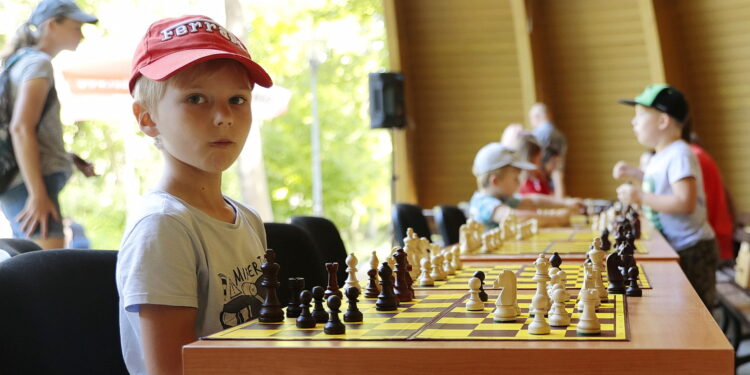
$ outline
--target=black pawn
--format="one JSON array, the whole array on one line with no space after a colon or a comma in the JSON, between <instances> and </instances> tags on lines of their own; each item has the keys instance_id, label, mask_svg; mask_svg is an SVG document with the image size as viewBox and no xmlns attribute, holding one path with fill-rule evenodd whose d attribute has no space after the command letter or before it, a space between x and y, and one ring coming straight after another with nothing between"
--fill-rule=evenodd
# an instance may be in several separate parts
<instances>
[{"instance_id":1,"label":"black pawn","mask_svg":"<svg viewBox=\"0 0 750 375\"><path fill-rule=\"evenodd\" d=\"M601 250L607 251L611 249L612 245L609 238L609 232L608 228L605 227L601 232L600 236L601 242Z\"/></svg>"},{"instance_id":2,"label":"black pawn","mask_svg":"<svg viewBox=\"0 0 750 375\"><path fill-rule=\"evenodd\" d=\"M624 281L619 269L620 263L621 263L619 255L614 251L607 256L606 260L607 270L607 274L609 283L608 290L610 294L625 294L625 286Z\"/></svg>"},{"instance_id":3,"label":"black pawn","mask_svg":"<svg viewBox=\"0 0 750 375\"><path fill-rule=\"evenodd\" d=\"M377 311L396 311L399 304L399 302L394 292L394 283L393 272L387 262L383 262L378 271L378 274L380 278L381 291L375 304Z\"/></svg>"},{"instance_id":4,"label":"black pawn","mask_svg":"<svg viewBox=\"0 0 750 375\"><path fill-rule=\"evenodd\" d=\"M634 236L637 240L641 238L641 225L639 217L639 214L635 211L634 210L631 216L632 216L632 229Z\"/></svg>"},{"instance_id":5,"label":"black pawn","mask_svg":"<svg viewBox=\"0 0 750 375\"><path fill-rule=\"evenodd\" d=\"M631 266L628 271L628 279L629 285L626 290L626 295L633 297L642 297L642 291L638 284L639 271L637 266Z\"/></svg>"},{"instance_id":6,"label":"black pawn","mask_svg":"<svg viewBox=\"0 0 750 375\"><path fill-rule=\"evenodd\" d=\"M324 290L321 286L315 286L312 290L312 295L315 300L312 315L318 323L326 323L329 319L328 313L326 311L323 306Z\"/></svg>"},{"instance_id":7,"label":"black pawn","mask_svg":"<svg viewBox=\"0 0 750 375\"><path fill-rule=\"evenodd\" d=\"M377 298L380 293L380 291L377 285L377 278L376 280L377 270L375 269L370 269L367 273L369 279L367 289L366 287L364 296L367 298Z\"/></svg>"},{"instance_id":8,"label":"black pawn","mask_svg":"<svg viewBox=\"0 0 750 375\"><path fill-rule=\"evenodd\" d=\"M339 309L341 305L341 298L334 294L328 297L327 302L330 312L330 317L324 327L324 333L331 335L337 335L344 334L346 330L345 326L340 320L338 315L340 311Z\"/></svg>"},{"instance_id":9,"label":"black pawn","mask_svg":"<svg viewBox=\"0 0 750 375\"><path fill-rule=\"evenodd\" d=\"M317 322L310 312L310 305L312 298L312 294L309 290L304 290L299 294L300 306L299 304L300 313L296 320L296 324L297 328L314 328Z\"/></svg>"},{"instance_id":10,"label":"black pawn","mask_svg":"<svg viewBox=\"0 0 750 375\"><path fill-rule=\"evenodd\" d=\"M473 275L473 277L479 278L480 282L479 297L482 302L487 302L488 300L488 296L484 289L485 272L481 271L476 271Z\"/></svg>"},{"instance_id":11,"label":"black pawn","mask_svg":"<svg viewBox=\"0 0 750 375\"><path fill-rule=\"evenodd\" d=\"M553 252L553 254L550 258L550 263L553 268L559 268L562 263L562 259L559 254L558 252Z\"/></svg>"},{"instance_id":12,"label":"black pawn","mask_svg":"<svg viewBox=\"0 0 750 375\"><path fill-rule=\"evenodd\" d=\"M360 294L360 290L354 287L346 288L344 293L347 298L348 308L346 312L344 313L343 318L345 322L363 322L363 316L362 312L358 309L357 304L358 301L357 298Z\"/></svg>"},{"instance_id":13,"label":"black pawn","mask_svg":"<svg viewBox=\"0 0 750 375\"><path fill-rule=\"evenodd\" d=\"M299 316L301 312L300 302L299 298L301 290L304 288L304 278L288 278L288 284L290 291L290 300L287 306L286 316L290 318L295 318Z\"/></svg>"}]
</instances>

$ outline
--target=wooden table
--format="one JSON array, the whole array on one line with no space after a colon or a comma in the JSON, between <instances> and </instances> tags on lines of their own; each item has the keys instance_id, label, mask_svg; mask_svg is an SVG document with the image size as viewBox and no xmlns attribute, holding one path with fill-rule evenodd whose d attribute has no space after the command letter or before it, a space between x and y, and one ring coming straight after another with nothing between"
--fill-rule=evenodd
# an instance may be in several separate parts
<instances>
[{"instance_id":1,"label":"wooden table","mask_svg":"<svg viewBox=\"0 0 750 375\"><path fill-rule=\"evenodd\" d=\"M665 238L645 220L642 225L643 231L649 235L647 240L638 240L647 248L649 252L644 254L636 252L635 256L638 261L653 260L659 260L678 261L679 257ZM488 262L492 262L512 260L515 261L534 261L537 257L539 253L530 253L526 254L478 254L462 255L461 259L465 261ZM591 235L589 241L581 243L584 249L596 235L587 228L542 228L541 231L546 232L574 231ZM577 261L586 259L585 253L560 253L564 260ZM542 250L548 246L549 242L542 242L543 247ZM548 257L554 249L554 243L550 250L548 250ZM614 243L614 238L610 234L610 240Z\"/></svg>"},{"instance_id":2,"label":"wooden table","mask_svg":"<svg viewBox=\"0 0 750 375\"><path fill-rule=\"evenodd\" d=\"M238 374L243 373L272 374L353 374L368 373L399 374L496 374L501 372L514 374L535 373L575 374L592 373L619 374L666 373L695 374L734 374L734 350L690 285L676 262L641 262L654 289L644 290L642 298L627 298L630 341L494 341L490 342L462 341L219 341L201 340L183 347L184 374Z\"/></svg>"}]
</instances>

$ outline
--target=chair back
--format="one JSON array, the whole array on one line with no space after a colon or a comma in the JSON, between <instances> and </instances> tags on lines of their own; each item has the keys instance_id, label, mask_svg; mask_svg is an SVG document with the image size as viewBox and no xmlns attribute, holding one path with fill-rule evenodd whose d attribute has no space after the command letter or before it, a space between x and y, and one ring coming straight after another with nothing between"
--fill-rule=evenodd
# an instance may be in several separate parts
<instances>
[{"instance_id":1,"label":"chair back","mask_svg":"<svg viewBox=\"0 0 750 375\"><path fill-rule=\"evenodd\" d=\"M22 254L0 263L0 300L3 306L0 310L0 366L3 373L12 374L50 373L61 374L127 374L121 351L118 314L118 294L115 283L116 251L96 250L62 250L37 251Z\"/></svg>"},{"instance_id":2,"label":"chair back","mask_svg":"<svg viewBox=\"0 0 750 375\"><path fill-rule=\"evenodd\" d=\"M466 223L466 217L463 211L456 206L442 205L437 205L433 211L434 213L435 223L442 238L445 246L458 243L459 241L459 229L462 224Z\"/></svg>"},{"instance_id":3,"label":"chair back","mask_svg":"<svg viewBox=\"0 0 750 375\"><path fill-rule=\"evenodd\" d=\"M305 230L292 224L278 223L272 222L264 223L268 248L274 250L278 256L276 262L280 265L279 278L280 286L278 290L279 298L283 305L288 302L290 295L288 277L303 277L305 281L305 289L311 290L314 285L327 286L327 275L324 263L318 256L318 251L313 241Z\"/></svg>"},{"instance_id":4,"label":"chair back","mask_svg":"<svg viewBox=\"0 0 750 375\"><path fill-rule=\"evenodd\" d=\"M345 261L347 257L347 252L339 231L333 222L323 217L311 216L295 216L290 219L290 223L303 229L309 234L317 249L319 258L323 262L338 262L339 266L337 277L339 286L342 287L347 276Z\"/></svg>"},{"instance_id":5,"label":"chair back","mask_svg":"<svg viewBox=\"0 0 750 375\"><path fill-rule=\"evenodd\" d=\"M33 241L28 239L8 238L0 238L0 249L5 250L12 256L32 251L40 250L42 249L37 243Z\"/></svg>"},{"instance_id":6,"label":"chair back","mask_svg":"<svg viewBox=\"0 0 750 375\"><path fill-rule=\"evenodd\" d=\"M420 206L406 203L395 203L392 213L392 220L395 240L400 246L404 247L404 239L406 235L407 228L411 227L419 237L425 237L430 240L431 233L426 219Z\"/></svg>"}]
</instances>

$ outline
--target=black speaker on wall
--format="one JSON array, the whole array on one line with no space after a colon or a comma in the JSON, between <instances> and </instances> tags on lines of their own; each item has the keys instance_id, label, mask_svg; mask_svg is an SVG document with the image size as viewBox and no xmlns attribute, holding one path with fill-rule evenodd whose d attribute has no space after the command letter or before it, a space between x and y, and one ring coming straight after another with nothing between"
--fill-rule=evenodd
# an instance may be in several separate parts
<instances>
[{"instance_id":1,"label":"black speaker on wall","mask_svg":"<svg viewBox=\"0 0 750 375\"><path fill-rule=\"evenodd\" d=\"M401 128L406 125L406 121L403 88L403 75L399 73L382 72L384 73L369 73L370 105L371 128Z\"/></svg>"}]
</instances>

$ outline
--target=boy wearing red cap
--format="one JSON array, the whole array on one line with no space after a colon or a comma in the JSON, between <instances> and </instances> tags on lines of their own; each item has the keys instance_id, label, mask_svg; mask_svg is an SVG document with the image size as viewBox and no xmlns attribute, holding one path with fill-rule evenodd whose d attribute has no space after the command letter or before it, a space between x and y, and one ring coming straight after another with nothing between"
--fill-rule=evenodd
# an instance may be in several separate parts
<instances>
[{"instance_id":1,"label":"boy wearing red cap","mask_svg":"<svg viewBox=\"0 0 750 375\"><path fill-rule=\"evenodd\" d=\"M181 373L181 347L201 337L258 317L262 299L259 292L261 258L267 245L263 223L255 211L223 195L221 191L222 174L238 157L245 143L251 124L251 93L255 83L268 88L273 83L265 70L253 61L244 45L234 35L206 16L185 16L178 18L160 20L151 25L135 53L129 87L134 99L133 112L143 133L153 138L164 159L164 171L156 189L145 194L141 209L131 217L123 238L118 259L116 280L120 297L120 324L123 355L130 374Z\"/></svg>"},{"instance_id":2,"label":"boy wearing red cap","mask_svg":"<svg viewBox=\"0 0 750 375\"><path fill-rule=\"evenodd\" d=\"M621 103L635 106L635 115L631 122L638 142L656 151L649 161L644 172L622 161L618 162L613 169L613 177L618 178L631 177L642 181L642 188L628 183L617 188L618 199L628 204L641 204L646 216L654 227L661 232L679 255L681 268L704 303L709 309L713 306L715 295L715 274L717 263L717 247L714 233L706 218L706 202L700 166L689 147L680 137L688 115L688 104L682 93L673 87L663 84L650 85L634 100L620 100Z\"/></svg>"}]
</instances>

